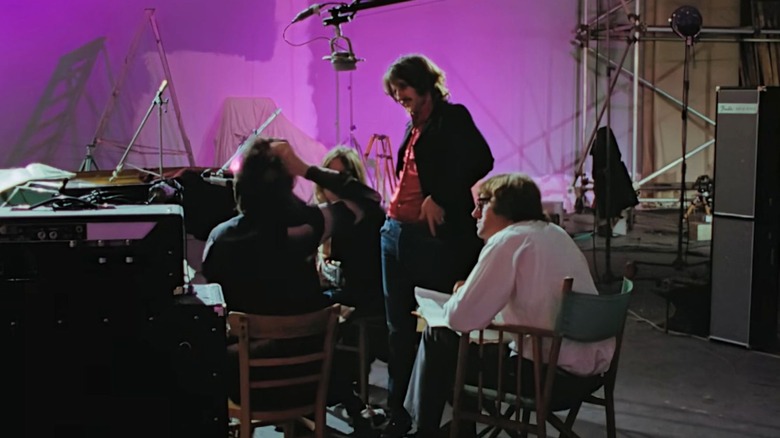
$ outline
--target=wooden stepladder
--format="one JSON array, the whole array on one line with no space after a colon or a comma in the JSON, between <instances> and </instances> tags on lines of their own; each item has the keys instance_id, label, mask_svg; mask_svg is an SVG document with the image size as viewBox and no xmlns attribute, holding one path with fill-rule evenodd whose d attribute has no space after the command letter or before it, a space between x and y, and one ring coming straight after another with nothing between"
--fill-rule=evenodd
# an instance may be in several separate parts
<instances>
[{"instance_id":1,"label":"wooden stepladder","mask_svg":"<svg viewBox=\"0 0 780 438\"><path fill-rule=\"evenodd\" d=\"M367 145L363 158L365 167L373 171L375 188L382 196L383 203L387 204L397 185L397 178L392 149L388 135L378 134L372 134Z\"/></svg>"}]
</instances>

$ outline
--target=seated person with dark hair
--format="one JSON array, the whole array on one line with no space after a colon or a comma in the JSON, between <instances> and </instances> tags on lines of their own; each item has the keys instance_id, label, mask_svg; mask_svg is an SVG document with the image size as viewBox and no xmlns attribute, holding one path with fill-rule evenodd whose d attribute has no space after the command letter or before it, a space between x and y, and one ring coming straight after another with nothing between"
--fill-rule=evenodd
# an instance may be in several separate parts
<instances>
[{"instance_id":1,"label":"seated person with dark hair","mask_svg":"<svg viewBox=\"0 0 780 438\"><path fill-rule=\"evenodd\" d=\"M572 277L578 292L597 294L588 263L579 248L562 228L549 222L543 210L539 188L527 175L517 173L492 176L481 185L473 215L477 220L477 233L485 242L477 263L466 280L455 285L453 296L444 304L444 315L449 328L426 328L418 352L405 404L417 425L417 437L434 438L438 436L444 404L452 394L459 339L458 331L467 335L470 331L484 328L499 315L504 323L554 329L562 300L562 282L565 277ZM564 340L558 357L558 365L562 372L556 376L556 385L574 393L592 388L593 382L589 377L607 371L615 349L615 343L615 338L588 344ZM533 366L530 346L525 346L521 365L525 368ZM523 382L522 387L533 390L533 381ZM473 437L474 428L462 432ZM523 371L524 375L532 378L532 373Z\"/></svg>"},{"instance_id":2,"label":"seated person with dark hair","mask_svg":"<svg viewBox=\"0 0 780 438\"><path fill-rule=\"evenodd\" d=\"M228 309L254 314L275 315L290 315L306 313L328 306L330 302L321 293L317 273L312 256L320 244L334 233L360 222L366 211L376 207L380 200L378 193L353 178L330 170L308 165L301 160L286 141L257 137L243 156L242 166L236 175L234 186L235 198L240 214L218 225L211 231L204 250L202 272L207 281L221 284ZM340 195L343 201L317 206L309 206L292 192L295 176L302 176ZM259 400L275 408L314 394L313 386L302 385L301 391L274 391L269 388ZM230 398L239 404L239 384L237 369L237 351L232 344L228 349L228 377ZM250 354L258 356L308 348L302 345L284 345L280 342L273 345L266 344L254 346ZM347 397L344 388L332 387L333 398ZM362 404L353 406L350 413L353 417L362 410Z\"/></svg>"}]
</instances>

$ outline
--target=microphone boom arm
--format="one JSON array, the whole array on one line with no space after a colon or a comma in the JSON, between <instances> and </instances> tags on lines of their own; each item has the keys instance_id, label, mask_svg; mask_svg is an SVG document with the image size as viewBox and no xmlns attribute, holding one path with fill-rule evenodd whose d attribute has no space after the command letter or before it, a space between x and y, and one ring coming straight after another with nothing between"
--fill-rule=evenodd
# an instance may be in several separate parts
<instances>
[{"instance_id":1,"label":"microphone boom arm","mask_svg":"<svg viewBox=\"0 0 780 438\"><path fill-rule=\"evenodd\" d=\"M357 11L368 9L385 6L398 3L407 2L413 0L376 0L368 2L363 2L360 0L356 0L351 3L334 8L342 12L359 12Z\"/></svg>"},{"instance_id":2,"label":"microphone boom arm","mask_svg":"<svg viewBox=\"0 0 780 438\"><path fill-rule=\"evenodd\" d=\"M323 20L323 25L337 25L346 22L351 21L352 18L358 11L400 3L412 1L413 0L376 0L368 2L364 2L360 0L356 0L349 4L343 4L337 7L330 8L328 11L332 16Z\"/></svg>"}]
</instances>

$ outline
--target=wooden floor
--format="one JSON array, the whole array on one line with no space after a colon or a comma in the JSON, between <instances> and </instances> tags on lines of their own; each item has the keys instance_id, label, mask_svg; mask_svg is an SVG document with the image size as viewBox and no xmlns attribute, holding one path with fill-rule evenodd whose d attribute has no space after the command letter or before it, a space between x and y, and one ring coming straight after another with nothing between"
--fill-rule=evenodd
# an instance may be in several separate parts
<instances>
[{"instance_id":1,"label":"wooden floor","mask_svg":"<svg viewBox=\"0 0 780 438\"><path fill-rule=\"evenodd\" d=\"M568 216L563 225L574 237L588 258L601 287L610 287L609 274L620 274L626 260L635 260L638 265L635 293L627 323L616 390L616 417L619 438L756 437L774 438L780 435L780 355L750 350L730 344L708 340L706 334L699 333L702 323L697 319L709 304L694 287L688 292L692 295L677 308L671 304L669 332L665 332L666 306L662 291L686 281L694 286L709 279L709 241L684 240L682 269L673 265L679 254L676 211L670 210L637 211L626 235L611 237L608 251L605 237L592 236L592 220L588 215ZM585 406L581 411L574 429L583 438L606 437L603 410ZM372 403L381 407L386 401L386 364L378 361L373 364L370 377ZM341 436L349 436L351 430L339 409L332 409L328 417L329 425ZM255 438L281 437L271 428L256 430Z\"/></svg>"}]
</instances>

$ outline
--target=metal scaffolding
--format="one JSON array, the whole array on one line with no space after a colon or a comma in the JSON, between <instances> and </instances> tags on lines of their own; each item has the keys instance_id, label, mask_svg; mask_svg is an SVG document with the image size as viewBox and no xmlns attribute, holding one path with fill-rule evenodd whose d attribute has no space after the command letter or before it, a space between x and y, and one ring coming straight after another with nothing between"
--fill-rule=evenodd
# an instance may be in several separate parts
<instances>
[{"instance_id":1,"label":"metal scaffolding","mask_svg":"<svg viewBox=\"0 0 780 438\"><path fill-rule=\"evenodd\" d=\"M612 94L620 76L625 76L631 80L631 160L629 168L634 187L638 190L662 174L679 165L683 160L682 156L662 166L643 178L638 179L637 156L639 149L639 119L641 112L639 91L641 86L655 93L682 110L683 102L651 82L641 77L639 70L642 41L680 41L669 25L648 25L643 20L643 4L641 0L580 0L580 22L573 42L579 46L579 82L580 94L579 125L581 130L576 149L580 154L575 171L572 187L583 186L583 167L597 131L605 115L609 126ZM780 29L764 29L752 27L703 27L695 40L700 43L709 42L762 43L780 42ZM593 73L591 63L598 67L599 63L607 64L608 88L603 98L605 102L598 108L599 96L590 97L589 78ZM593 48L592 42L604 42L608 51L613 49L613 43L625 44L624 51L617 61ZM687 159L705 150L715 142L713 137L684 154ZM714 119L694 108L688 107L688 112L710 126L715 126ZM589 109L592 104L596 106L598 114L594 126L589 130ZM630 67L623 66L630 55L632 60ZM610 75L612 70L618 71L614 76ZM600 11L605 3L604 12ZM599 7L593 8L592 3ZM598 10L593 14L592 9Z\"/></svg>"}]
</instances>

